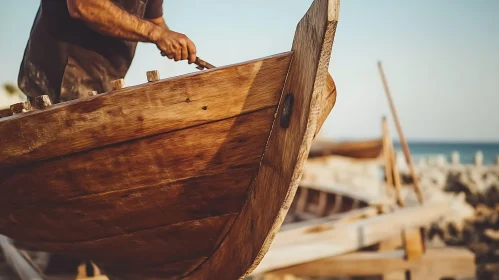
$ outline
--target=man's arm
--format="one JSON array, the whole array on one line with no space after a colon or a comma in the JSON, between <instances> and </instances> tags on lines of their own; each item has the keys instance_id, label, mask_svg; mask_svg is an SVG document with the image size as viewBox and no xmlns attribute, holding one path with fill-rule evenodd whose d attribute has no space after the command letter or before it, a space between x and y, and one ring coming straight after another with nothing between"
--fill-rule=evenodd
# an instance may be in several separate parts
<instances>
[{"instance_id":1,"label":"man's arm","mask_svg":"<svg viewBox=\"0 0 499 280\"><path fill-rule=\"evenodd\" d=\"M196 49L194 44L188 37L183 34L175 32L156 24L157 19L149 21L141 19L127 12L108 0L67 0L68 10L73 18L83 21L93 29L103 34L131 41L150 42L155 44L168 57L176 61L188 59L190 63L194 63L196 59Z\"/></svg>"},{"instance_id":2,"label":"man's arm","mask_svg":"<svg viewBox=\"0 0 499 280\"><path fill-rule=\"evenodd\" d=\"M163 17L162 16L160 17L148 19L147 20L153 23L158 26L159 26L168 30L170 30L165 21Z\"/></svg>"}]
</instances>

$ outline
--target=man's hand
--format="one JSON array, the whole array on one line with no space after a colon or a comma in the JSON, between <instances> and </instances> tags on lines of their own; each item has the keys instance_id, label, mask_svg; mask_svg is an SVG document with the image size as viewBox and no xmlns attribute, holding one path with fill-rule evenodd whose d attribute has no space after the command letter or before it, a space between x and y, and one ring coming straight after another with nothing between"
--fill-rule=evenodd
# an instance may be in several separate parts
<instances>
[{"instance_id":1,"label":"man's hand","mask_svg":"<svg viewBox=\"0 0 499 280\"><path fill-rule=\"evenodd\" d=\"M164 28L157 38L155 38L154 42L163 55L167 56L167 57L176 61L188 59L188 63L190 64L194 63L197 57L196 52L196 48L194 44L186 35L165 29Z\"/></svg>"}]
</instances>

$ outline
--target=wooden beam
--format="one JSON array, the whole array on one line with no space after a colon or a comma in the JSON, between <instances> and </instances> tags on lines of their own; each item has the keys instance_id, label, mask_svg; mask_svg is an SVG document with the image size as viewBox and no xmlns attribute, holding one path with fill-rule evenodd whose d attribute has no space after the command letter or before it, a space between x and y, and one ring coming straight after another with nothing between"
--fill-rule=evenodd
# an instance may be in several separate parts
<instances>
[{"instance_id":1,"label":"wooden beam","mask_svg":"<svg viewBox=\"0 0 499 280\"><path fill-rule=\"evenodd\" d=\"M440 202L421 206L406 208L387 214L379 215L375 217L358 221L340 226L333 226L326 224L321 226L322 230L308 231L299 228L285 232L279 233L272 244L270 249L260 264L252 274L257 274L305 262L312 261L353 251L375 244L392 236L394 232L399 232L406 228L416 228L430 223L450 213L451 210L449 202Z\"/></svg>"},{"instance_id":2,"label":"wooden beam","mask_svg":"<svg viewBox=\"0 0 499 280\"><path fill-rule=\"evenodd\" d=\"M327 277L350 276L372 276L409 270L432 271L427 274L428 278L412 278L415 279L440 279L440 277L473 277L476 271L474 254L466 248L460 248L447 247L439 248L429 249L422 259L414 260L404 260L404 250L400 250L377 252L357 252L345 255L327 258L278 270L272 271L271 274L276 275L284 275L289 274L304 277ZM438 274L439 278L434 277Z\"/></svg>"},{"instance_id":3,"label":"wooden beam","mask_svg":"<svg viewBox=\"0 0 499 280\"><path fill-rule=\"evenodd\" d=\"M405 157L412 177L413 177L415 191L418 199L419 203L423 203L424 199L414 167L413 163L408 144L401 127L398 117L397 113L390 91L382 66L381 62L378 62L378 66L383 84L389 103L390 107L396 126Z\"/></svg>"},{"instance_id":4,"label":"wooden beam","mask_svg":"<svg viewBox=\"0 0 499 280\"><path fill-rule=\"evenodd\" d=\"M171 78L136 86L129 87L93 96L56 104L43 110L36 110L5 118L0 119L0 167L13 166L40 160L60 157L69 154L132 140L179 130L227 119L278 105L291 59L292 52L282 54L243 63ZM116 82L117 87L122 83Z\"/></svg>"},{"instance_id":5,"label":"wooden beam","mask_svg":"<svg viewBox=\"0 0 499 280\"><path fill-rule=\"evenodd\" d=\"M339 214L332 215L325 217L321 218L317 218L313 220L308 220L299 222L291 223L283 225L280 229L280 236L285 235L284 231L285 232L296 229L303 231L312 231L320 227L329 226L337 226L342 224L349 223L363 219L375 216L379 213L378 209L375 207L365 207L365 208L354 210ZM292 232L291 236L295 235Z\"/></svg>"},{"instance_id":6,"label":"wooden beam","mask_svg":"<svg viewBox=\"0 0 499 280\"><path fill-rule=\"evenodd\" d=\"M383 197L378 196L366 195L367 194L357 192L346 186L327 181L316 182L304 179L300 183L300 187L303 189L311 189L319 191L348 197L354 200L359 200L368 204L377 202L378 201L383 200ZM313 168L319 168L314 166ZM326 170L328 168L323 168Z\"/></svg>"}]
</instances>

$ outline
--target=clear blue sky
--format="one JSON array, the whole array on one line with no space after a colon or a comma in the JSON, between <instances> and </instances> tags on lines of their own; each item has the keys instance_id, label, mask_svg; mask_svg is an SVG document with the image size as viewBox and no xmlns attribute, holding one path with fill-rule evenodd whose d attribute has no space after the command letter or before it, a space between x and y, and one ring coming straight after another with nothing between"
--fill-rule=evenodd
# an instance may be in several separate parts
<instances>
[{"instance_id":1,"label":"clear blue sky","mask_svg":"<svg viewBox=\"0 0 499 280\"><path fill-rule=\"evenodd\" d=\"M338 138L379 137L381 116L389 112L376 64L377 60L382 60L406 136L411 139L468 140L499 141L499 0L375 0L342 0L340 18L330 68L338 89L337 104L327 121L323 130L324 136ZM200 57L218 66L241 62L290 50L296 25L312 1L308 0L269 0L265 1L201 0L182 1L165 0L164 9L166 20L172 29L187 34L196 44ZM16 81L19 64L39 1L25 0L21 1L1 1L0 6L0 60L0 82ZM184 62L176 63L160 57L155 46L140 44L133 64L126 78L127 85L145 82L145 71L158 68L163 78L198 71Z\"/></svg>"}]
</instances>

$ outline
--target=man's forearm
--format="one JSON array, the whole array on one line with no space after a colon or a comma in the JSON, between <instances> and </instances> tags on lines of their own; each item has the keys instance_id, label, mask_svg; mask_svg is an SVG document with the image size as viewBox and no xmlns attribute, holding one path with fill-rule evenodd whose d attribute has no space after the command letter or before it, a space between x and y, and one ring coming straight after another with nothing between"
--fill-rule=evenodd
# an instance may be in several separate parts
<instances>
[{"instance_id":1,"label":"man's forearm","mask_svg":"<svg viewBox=\"0 0 499 280\"><path fill-rule=\"evenodd\" d=\"M72 17L82 20L93 29L100 33L110 36L117 37L125 40L145 42L154 42L159 39L162 27L150 21L141 19L127 12L109 0L67 0L68 8Z\"/></svg>"}]
</instances>

